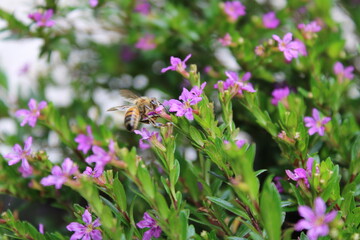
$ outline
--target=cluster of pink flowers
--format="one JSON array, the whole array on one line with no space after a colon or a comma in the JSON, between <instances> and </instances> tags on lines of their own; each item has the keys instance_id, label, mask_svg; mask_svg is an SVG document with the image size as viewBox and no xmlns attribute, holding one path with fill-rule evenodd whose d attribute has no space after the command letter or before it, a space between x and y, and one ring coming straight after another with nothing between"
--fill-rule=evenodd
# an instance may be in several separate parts
<instances>
[{"instance_id":1,"label":"cluster of pink flowers","mask_svg":"<svg viewBox=\"0 0 360 240\"><path fill-rule=\"evenodd\" d=\"M192 106L197 104L198 103L202 100L201 94L206 85L206 81L201 85L200 89L198 86L193 87L190 91L185 88L184 87L181 96L180 94L179 100L175 99L167 100L169 101L164 101L163 105L166 106L170 106L169 111L172 112L176 112L176 116L185 116L188 120L192 120L194 119Z\"/></svg>"},{"instance_id":2,"label":"cluster of pink flowers","mask_svg":"<svg viewBox=\"0 0 360 240\"><path fill-rule=\"evenodd\" d=\"M271 36L278 42L278 47L279 51L283 52L284 56L287 61L291 61L294 58L298 58L300 54L301 55L306 56L307 54L305 45L299 40L292 40L292 33L288 33L284 35L283 39L276 35Z\"/></svg>"},{"instance_id":3,"label":"cluster of pink flowers","mask_svg":"<svg viewBox=\"0 0 360 240\"><path fill-rule=\"evenodd\" d=\"M256 92L251 83L248 82L251 77L251 73L250 72L246 72L241 79L239 79L239 75L235 72L230 71L226 71L225 74L228 78L224 81L220 80L217 84L214 85L214 88L219 89L219 91L222 91L229 90L232 96L239 95L239 96L243 95L243 91L250 92Z\"/></svg>"}]
</instances>

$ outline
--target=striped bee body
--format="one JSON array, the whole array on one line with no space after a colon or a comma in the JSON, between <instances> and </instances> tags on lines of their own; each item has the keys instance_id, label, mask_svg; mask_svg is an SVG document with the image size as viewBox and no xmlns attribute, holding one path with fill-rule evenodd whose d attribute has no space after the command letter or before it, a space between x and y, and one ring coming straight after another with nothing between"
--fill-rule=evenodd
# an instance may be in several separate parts
<instances>
[{"instance_id":1,"label":"striped bee body","mask_svg":"<svg viewBox=\"0 0 360 240\"><path fill-rule=\"evenodd\" d=\"M128 131L132 131L136 129L138 126L140 119L140 113L139 109L135 106L133 107L131 107L126 111L124 120L124 124L126 128Z\"/></svg>"}]
</instances>

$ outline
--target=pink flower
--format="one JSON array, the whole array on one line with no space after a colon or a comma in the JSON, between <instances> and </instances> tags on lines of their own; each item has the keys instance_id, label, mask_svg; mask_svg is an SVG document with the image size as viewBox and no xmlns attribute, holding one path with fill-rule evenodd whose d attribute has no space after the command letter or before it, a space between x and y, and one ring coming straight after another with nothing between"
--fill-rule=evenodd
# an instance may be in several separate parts
<instances>
[{"instance_id":1,"label":"pink flower","mask_svg":"<svg viewBox=\"0 0 360 240\"><path fill-rule=\"evenodd\" d=\"M235 142L238 148L242 148L247 141L243 139L239 140L238 140Z\"/></svg>"},{"instance_id":2,"label":"pink flower","mask_svg":"<svg viewBox=\"0 0 360 240\"><path fill-rule=\"evenodd\" d=\"M200 89L198 86L193 87L190 91L183 87L183 91L179 98L179 100L173 99L172 99L168 101L164 101L163 105L166 106L170 106L169 111L172 112L176 112L176 116L185 116L188 120L192 120L194 119L193 114L193 110L190 106L195 105L202 100L202 97L200 97L205 86L206 86L206 82L205 82L201 85Z\"/></svg>"},{"instance_id":3,"label":"pink flower","mask_svg":"<svg viewBox=\"0 0 360 240\"><path fill-rule=\"evenodd\" d=\"M307 52L306 47L304 43L298 39L295 39L294 42L296 42L298 44L298 48L299 54L303 56L307 56Z\"/></svg>"},{"instance_id":4,"label":"pink flower","mask_svg":"<svg viewBox=\"0 0 360 240\"><path fill-rule=\"evenodd\" d=\"M300 231L304 229L308 229L307 234L310 240L317 240L321 236L327 236L329 233L329 228L328 224L334 220L338 212L334 210L326 214L326 207L325 203L321 197L317 197L314 202L314 210L307 206L299 206L298 210L299 214L305 219L300 220L294 227L296 231Z\"/></svg>"},{"instance_id":5,"label":"pink flower","mask_svg":"<svg viewBox=\"0 0 360 240\"><path fill-rule=\"evenodd\" d=\"M231 22L236 22L239 17L245 15L246 13L246 7L239 1L226 1L225 3L224 1L223 9L225 13L228 17L228 20Z\"/></svg>"},{"instance_id":6,"label":"pink flower","mask_svg":"<svg viewBox=\"0 0 360 240\"><path fill-rule=\"evenodd\" d=\"M75 240L79 239L86 240L102 240L102 235L100 230L96 229L97 228L102 225L101 224L99 218L98 218L92 222L92 217L88 210L85 210L83 216L82 214L82 219L85 224L83 225L77 222L73 222L66 226L67 230L76 232L71 236L70 240Z\"/></svg>"},{"instance_id":7,"label":"pink flower","mask_svg":"<svg viewBox=\"0 0 360 240\"><path fill-rule=\"evenodd\" d=\"M20 125L23 126L28 123L29 126L34 127L35 127L37 120L38 119L40 115L40 111L47 106L47 102L43 101L41 101L38 105L35 99L30 99L28 106L30 110L24 109L17 110L15 114L18 117L23 116L25 117Z\"/></svg>"},{"instance_id":8,"label":"pink flower","mask_svg":"<svg viewBox=\"0 0 360 240\"><path fill-rule=\"evenodd\" d=\"M151 147L151 145L146 143L144 143L144 139L145 140L150 142L150 139L153 138L157 139L157 141L161 142L161 137L160 137L158 132L150 132L145 128L144 128L140 130L134 130L134 133L141 135L142 138L139 141L139 147L142 149L147 149Z\"/></svg>"},{"instance_id":9,"label":"pink flower","mask_svg":"<svg viewBox=\"0 0 360 240\"><path fill-rule=\"evenodd\" d=\"M293 57L294 58L298 58L299 54L299 49L300 47L298 42L294 41L292 41L292 33L287 33L282 40L279 36L275 35L273 35L273 39L277 41L278 43L278 49L282 52L284 53L285 58L287 61L291 61Z\"/></svg>"},{"instance_id":10,"label":"pink flower","mask_svg":"<svg viewBox=\"0 0 360 240\"><path fill-rule=\"evenodd\" d=\"M273 180L277 189L279 193L283 193L284 191L283 187L282 186L281 181L282 177L276 176Z\"/></svg>"},{"instance_id":11,"label":"pink flower","mask_svg":"<svg viewBox=\"0 0 360 240\"><path fill-rule=\"evenodd\" d=\"M92 145L93 145L94 139L93 135L92 134L91 127L89 126L87 126L87 131L88 135L83 134L79 134L75 139L75 142L79 143L77 149L81 151L85 154L90 150Z\"/></svg>"},{"instance_id":12,"label":"pink flower","mask_svg":"<svg viewBox=\"0 0 360 240\"><path fill-rule=\"evenodd\" d=\"M94 154L86 158L85 160L88 164L95 163L96 165L94 169L94 171L99 172L97 173L101 175L101 174L104 170L106 164L112 161L116 161L117 160L114 143L111 139L108 147L110 152L106 152L105 150L98 146L94 146L93 145L92 150Z\"/></svg>"},{"instance_id":13,"label":"pink flower","mask_svg":"<svg viewBox=\"0 0 360 240\"><path fill-rule=\"evenodd\" d=\"M308 24L303 24L305 23L298 24L298 29L300 29L305 39L310 39L314 37L316 32L317 33L322 29L320 25L318 25L316 21L314 21Z\"/></svg>"},{"instance_id":14,"label":"pink flower","mask_svg":"<svg viewBox=\"0 0 360 240\"><path fill-rule=\"evenodd\" d=\"M310 188L310 185L309 180L312 176L312 170L314 159L312 158L308 158L306 165L306 169L300 168L298 168L294 169L294 173L289 170L285 170L285 171L289 178L297 182L298 182L297 185L298 187L299 182L303 182L307 188ZM319 172L318 168L317 170L316 168L316 172Z\"/></svg>"},{"instance_id":15,"label":"pink flower","mask_svg":"<svg viewBox=\"0 0 360 240\"><path fill-rule=\"evenodd\" d=\"M19 169L18 169L22 174L23 177L28 177L32 175L32 170L33 170L29 163L27 159L32 156L31 155L32 137L30 136L25 140L24 144L24 148L23 150L19 144L15 144L13 147L13 152L8 154L4 155L4 159L5 157L11 161L8 161L8 165L13 165L21 161L21 165Z\"/></svg>"},{"instance_id":16,"label":"pink flower","mask_svg":"<svg viewBox=\"0 0 360 240\"><path fill-rule=\"evenodd\" d=\"M53 15L53 9L49 9L44 12L45 13L37 12L33 13L28 15L29 18L33 20L37 23L37 26L42 27L52 27L55 23L55 21L51 20L51 18Z\"/></svg>"},{"instance_id":17,"label":"pink flower","mask_svg":"<svg viewBox=\"0 0 360 240\"><path fill-rule=\"evenodd\" d=\"M239 95L239 96L243 95L243 91L251 92L255 92L257 91L253 88L252 84L247 82L251 77L251 73L250 72L246 72L241 79L239 79L239 75L235 72L230 71L226 71L225 74L228 78L224 81L218 81L218 83L214 85L214 88L219 88L219 83L221 83L223 88L218 90L221 91L229 90L232 96Z\"/></svg>"},{"instance_id":18,"label":"pink flower","mask_svg":"<svg viewBox=\"0 0 360 240\"><path fill-rule=\"evenodd\" d=\"M97 178L101 176L102 175L102 171L98 171L102 169L94 169L94 171L91 167L87 166L85 170L82 174L95 178Z\"/></svg>"},{"instance_id":19,"label":"pink flower","mask_svg":"<svg viewBox=\"0 0 360 240\"><path fill-rule=\"evenodd\" d=\"M287 87L283 87L285 88L279 88L274 90L272 93L273 99L272 97L271 103L274 105L278 105L278 101L279 102L286 98L290 93L290 89Z\"/></svg>"},{"instance_id":20,"label":"pink flower","mask_svg":"<svg viewBox=\"0 0 360 240\"><path fill-rule=\"evenodd\" d=\"M42 179L40 183L44 186L48 186L55 185L55 189L60 189L64 183L68 180L71 175L73 175L78 172L78 168L77 166L70 158L66 158L63 163L62 162L61 169L59 166L55 166L52 168L51 175L48 176Z\"/></svg>"},{"instance_id":21,"label":"pink flower","mask_svg":"<svg viewBox=\"0 0 360 240\"><path fill-rule=\"evenodd\" d=\"M95 7L98 5L98 0L89 0L89 5L94 8Z\"/></svg>"},{"instance_id":22,"label":"pink flower","mask_svg":"<svg viewBox=\"0 0 360 240\"><path fill-rule=\"evenodd\" d=\"M39 232L42 234L44 234L44 225L40 223L39 226Z\"/></svg>"},{"instance_id":23,"label":"pink flower","mask_svg":"<svg viewBox=\"0 0 360 240\"><path fill-rule=\"evenodd\" d=\"M140 38L136 44L135 45L136 48L144 50L150 50L155 48L156 46L156 44L154 40L155 38L155 36L151 34L146 34L144 37Z\"/></svg>"},{"instance_id":24,"label":"pink flower","mask_svg":"<svg viewBox=\"0 0 360 240\"><path fill-rule=\"evenodd\" d=\"M333 67L334 72L337 76L339 82L343 82L346 79L352 80L354 77L353 70L354 72L354 67L352 66L344 67L342 63L338 62L336 62Z\"/></svg>"},{"instance_id":25,"label":"pink flower","mask_svg":"<svg viewBox=\"0 0 360 240\"><path fill-rule=\"evenodd\" d=\"M304 118L305 124L305 126L309 128L308 132L310 136L311 135L315 134L316 132L321 136L323 136L325 132L325 128L324 125L328 123L331 119L332 118L328 117L320 118L319 112L318 110L314 108L312 111L312 117L306 117Z\"/></svg>"},{"instance_id":26,"label":"pink flower","mask_svg":"<svg viewBox=\"0 0 360 240\"><path fill-rule=\"evenodd\" d=\"M151 7L150 3L146 0L137 0L136 7L135 5L134 11L139 13L143 15L149 15L151 8Z\"/></svg>"},{"instance_id":27,"label":"pink flower","mask_svg":"<svg viewBox=\"0 0 360 240\"><path fill-rule=\"evenodd\" d=\"M151 228L145 232L143 236L142 240L149 240L153 237L155 238L159 238L162 232L162 229L158 226L156 222L149 214L145 212L143 218L143 220L137 223L137 227L142 228Z\"/></svg>"},{"instance_id":28,"label":"pink flower","mask_svg":"<svg viewBox=\"0 0 360 240\"><path fill-rule=\"evenodd\" d=\"M182 62L180 58L179 58L171 56L170 60L171 66L164 68L161 71L161 73L163 73L169 70L181 72L185 71L186 66L185 62L191 57L191 54L189 54Z\"/></svg>"},{"instance_id":29,"label":"pink flower","mask_svg":"<svg viewBox=\"0 0 360 240\"><path fill-rule=\"evenodd\" d=\"M230 46L232 43L232 39L229 33L225 33L227 34L222 38L219 38L218 40L222 45L223 46Z\"/></svg>"},{"instance_id":30,"label":"pink flower","mask_svg":"<svg viewBox=\"0 0 360 240\"><path fill-rule=\"evenodd\" d=\"M280 20L276 18L276 16L274 12L269 12L265 14L264 14L262 18L262 22L265 28L272 29L273 29L277 28L280 23Z\"/></svg>"}]
</instances>

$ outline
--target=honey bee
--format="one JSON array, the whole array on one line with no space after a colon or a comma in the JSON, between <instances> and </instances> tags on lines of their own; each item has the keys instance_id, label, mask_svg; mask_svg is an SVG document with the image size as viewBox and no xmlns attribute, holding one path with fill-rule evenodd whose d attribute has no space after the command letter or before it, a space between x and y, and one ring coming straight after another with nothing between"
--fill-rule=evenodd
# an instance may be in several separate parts
<instances>
[{"instance_id":1,"label":"honey bee","mask_svg":"<svg viewBox=\"0 0 360 240\"><path fill-rule=\"evenodd\" d=\"M130 90L122 89L119 94L129 102L133 105L124 105L113 107L106 111L126 111L125 113L124 124L127 130L132 131L137 129L139 122L145 123L149 124L150 123L155 126L157 126L155 120L159 117L155 114L150 116L148 114L154 111L161 104L157 99L153 97L139 96L134 93Z\"/></svg>"}]
</instances>

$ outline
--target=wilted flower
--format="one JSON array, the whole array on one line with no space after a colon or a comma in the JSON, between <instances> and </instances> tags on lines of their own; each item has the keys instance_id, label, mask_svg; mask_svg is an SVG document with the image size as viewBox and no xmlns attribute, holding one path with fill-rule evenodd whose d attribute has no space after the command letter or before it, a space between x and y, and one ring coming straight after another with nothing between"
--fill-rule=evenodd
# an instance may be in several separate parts
<instances>
[{"instance_id":1,"label":"wilted flower","mask_svg":"<svg viewBox=\"0 0 360 240\"><path fill-rule=\"evenodd\" d=\"M300 231L304 229L308 229L307 234L310 240L315 240L321 236L325 236L329 234L329 228L328 224L334 220L338 212L334 210L326 214L326 205L323 199L319 197L317 197L314 202L314 210L307 206L299 206L298 210L299 214L305 219L300 220L294 227L296 231Z\"/></svg>"},{"instance_id":2,"label":"wilted flower","mask_svg":"<svg viewBox=\"0 0 360 240\"><path fill-rule=\"evenodd\" d=\"M162 229L157 224L155 220L146 212L145 212L142 220L136 224L137 226L138 227L142 229L143 228L151 228L145 232L143 236L142 240L150 240L152 237L159 238L162 232Z\"/></svg>"},{"instance_id":3,"label":"wilted flower","mask_svg":"<svg viewBox=\"0 0 360 240\"><path fill-rule=\"evenodd\" d=\"M229 33L228 34L227 32L223 38L219 38L218 41L224 46L230 46L232 43L232 39Z\"/></svg>"},{"instance_id":4,"label":"wilted flower","mask_svg":"<svg viewBox=\"0 0 360 240\"><path fill-rule=\"evenodd\" d=\"M31 155L32 137L30 136L25 140L24 144L24 148L23 150L19 144L15 144L13 147L13 152L7 154L3 156L6 158L11 160L9 162L8 160L8 165L13 165L17 163L21 160L21 165L19 169L18 169L22 174L23 177L27 177L31 175L32 173L32 168L27 160Z\"/></svg>"},{"instance_id":5,"label":"wilted flower","mask_svg":"<svg viewBox=\"0 0 360 240\"><path fill-rule=\"evenodd\" d=\"M90 150L92 145L93 145L94 139L93 134L92 136L92 131L90 126L87 126L87 133L88 135L83 134L79 134L75 139L75 142L79 143L77 149L81 151L85 154Z\"/></svg>"},{"instance_id":6,"label":"wilted flower","mask_svg":"<svg viewBox=\"0 0 360 240\"><path fill-rule=\"evenodd\" d=\"M186 66L185 62L191 57L191 54L189 54L183 61L179 58L171 56L170 60L171 66L164 68L161 71L161 73L163 73L169 70L176 71L180 73L184 76L187 77L189 74L185 71Z\"/></svg>"},{"instance_id":7,"label":"wilted flower","mask_svg":"<svg viewBox=\"0 0 360 240\"><path fill-rule=\"evenodd\" d=\"M99 218L98 218L92 222L92 217L88 210L85 210L83 216L82 214L82 219L85 224L86 225L83 225L77 222L73 222L66 226L67 230L76 232L71 236L70 240L75 240L79 239L88 240L102 240L102 235L100 230L94 228L96 228L102 225L101 224Z\"/></svg>"},{"instance_id":8,"label":"wilted flower","mask_svg":"<svg viewBox=\"0 0 360 240\"><path fill-rule=\"evenodd\" d=\"M150 132L145 128L140 129L142 130L134 130L134 133L141 135L142 138L139 141L139 147L142 149L147 149L151 147L151 145L144 142L144 140L150 142L152 138L157 140L157 141L161 142L161 137L160 137L158 132Z\"/></svg>"},{"instance_id":9,"label":"wilted flower","mask_svg":"<svg viewBox=\"0 0 360 240\"><path fill-rule=\"evenodd\" d=\"M325 132L325 128L324 125L328 123L331 119L332 118L328 117L320 118L320 115L318 110L314 108L312 111L312 117L306 117L304 118L305 124L305 126L309 128L308 132L310 136L311 135L315 134L316 132L321 136L323 136Z\"/></svg>"},{"instance_id":10,"label":"wilted flower","mask_svg":"<svg viewBox=\"0 0 360 240\"><path fill-rule=\"evenodd\" d=\"M337 76L339 82L343 82L346 79L352 80L354 77L353 70L354 72L354 67L352 66L344 67L342 63L338 62L336 62L333 67L334 72Z\"/></svg>"},{"instance_id":11,"label":"wilted flower","mask_svg":"<svg viewBox=\"0 0 360 240\"><path fill-rule=\"evenodd\" d=\"M98 0L89 0L89 5L92 7L96 7L98 4Z\"/></svg>"},{"instance_id":12,"label":"wilted flower","mask_svg":"<svg viewBox=\"0 0 360 240\"><path fill-rule=\"evenodd\" d=\"M235 72L230 71L226 71L225 73L228 78L224 82L222 81L218 81L218 83L214 85L214 88L219 88L219 83L221 82L222 83L223 89L218 89L221 91L229 90L230 91L232 96L239 95L243 95L243 91L251 92L255 92L257 91L253 88L252 84L247 82L251 77L251 73L250 72L246 72L241 79L239 79L239 75Z\"/></svg>"},{"instance_id":13,"label":"wilted flower","mask_svg":"<svg viewBox=\"0 0 360 240\"><path fill-rule=\"evenodd\" d=\"M101 175L107 163L118 160L117 159L113 140L110 140L109 147L108 145L109 151L110 152L106 152L105 150L98 146L94 146L93 145L92 150L94 154L86 158L85 160L88 164L95 163L96 165L94 169L99 174Z\"/></svg>"},{"instance_id":14,"label":"wilted flower","mask_svg":"<svg viewBox=\"0 0 360 240\"><path fill-rule=\"evenodd\" d=\"M273 29L277 28L280 23L280 20L276 18L276 16L274 12L269 12L265 14L264 14L262 18L262 22L265 28L272 29Z\"/></svg>"},{"instance_id":15,"label":"wilted flower","mask_svg":"<svg viewBox=\"0 0 360 240\"><path fill-rule=\"evenodd\" d=\"M287 33L282 40L279 36L275 35L272 36L274 40L276 40L278 43L278 49L282 52L284 53L285 58L287 61L291 61L293 57L294 58L298 58L299 54L299 49L300 47L298 42L294 41L292 41L292 33Z\"/></svg>"},{"instance_id":16,"label":"wilted flower","mask_svg":"<svg viewBox=\"0 0 360 240\"><path fill-rule=\"evenodd\" d=\"M224 13L228 16L228 20L231 22L236 22L239 17L244 15L246 14L245 9L246 11L246 7L239 1L226 1L225 3L224 1L223 7Z\"/></svg>"},{"instance_id":17,"label":"wilted flower","mask_svg":"<svg viewBox=\"0 0 360 240\"><path fill-rule=\"evenodd\" d=\"M21 109L16 111L15 115L18 117L24 116L25 117L20 125L23 126L28 123L29 126L34 127L35 127L37 120L38 119L40 115L40 111L47 106L47 102L43 101L41 101L38 105L36 101L37 100L31 99L30 100L28 103L29 110L25 109Z\"/></svg>"},{"instance_id":18,"label":"wilted flower","mask_svg":"<svg viewBox=\"0 0 360 240\"><path fill-rule=\"evenodd\" d=\"M143 15L148 15L150 12L151 7L150 3L146 0L137 0L136 3L134 10L134 11L142 14Z\"/></svg>"},{"instance_id":19,"label":"wilted flower","mask_svg":"<svg viewBox=\"0 0 360 240\"><path fill-rule=\"evenodd\" d=\"M33 13L28 15L29 18L33 20L37 23L37 26L42 27L52 27L55 23L56 22L51 19L53 15L53 9L49 9L44 12L45 13L37 12Z\"/></svg>"},{"instance_id":20,"label":"wilted flower","mask_svg":"<svg viewBox=\"0 0 360 240\"><path fill-rule=\"evenodd\" d=\"M272 97L273 97L271 101L271 102L273 105L277 105L278 103L279 102L286 98L290 93L290 89L287 87L283 87L285 88L279 88L275 89L272 93Z\"/></svg>"},{"instance_id":21,"label":"wilted flower","mask_svg":"<svg viewBox=\"0 0 360 240\"><path fill-rule=\"evenodd\" d=\"M305 39L310 39L314 37L315 37L315 33L319 32L322 29L320 25L318 25L316 21L314 21L308 24L303 24L305 23L298 24L298 29L300 29Z\"/></svg>"},{"instance_id":22,"label":"wilted flower","mask_svg":"<svg viewBox=\"0 0 360 240\"><path fill-rule=\"evenodd\" d=\"M156 46L156 44L154 40L155 38L155 36L151 34L146 34L144 37L140 38L136 44L135 45L136 48L144 50L150 50L155 48Z\"/></svg>"},{"instance_id":23,"label":"wilted flower","mask_svg":"<svg viewBox=\"0 0 360 240\"><path fill-rule=\"evenodd\" d=\"M61 169L59 166L55 166L52 168L51 175L48 176L42 179L40 183L44 186L48 186L55 185L55 189L60 189L65 182L73 175L78 172L78 168L76 164L69 158L66 158L63 163L62 162Z\"/></svg>"}]
</instances>

